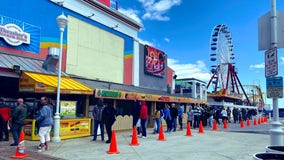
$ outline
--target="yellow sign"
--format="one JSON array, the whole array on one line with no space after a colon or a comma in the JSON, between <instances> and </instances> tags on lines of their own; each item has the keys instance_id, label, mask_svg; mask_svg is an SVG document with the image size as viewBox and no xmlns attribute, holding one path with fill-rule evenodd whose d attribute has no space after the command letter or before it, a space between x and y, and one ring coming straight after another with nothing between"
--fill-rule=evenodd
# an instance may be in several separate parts
<instances>
[{"instance_id":1,"label":"yellow sign","mask_svg":"<svg viewBox=\"0 0 284 160\"><path fill-rule=\"evenodd\" d=\"M61 139L77 138L78 137L90 136L91 130L91 119L89 118L82 118L78 119L74 118L75 119L61 119L60 122L60 135ZM25 139L28 140L39 140L38 133L38 129L35 125L35 119L26 119L25 122L25 124L23 128L25 135ZM51 135L52 136L53 134L53 130L52 128Z\"/></svg>"},{"instance_id":2,"label":"yellow sign","mask_svg":"<svg viewBox=\"0 0 284 160\"><path fill-rule=\"evenodd\" d=\"M141 100L151 101L164 102L169 102L186 103L204 103L204 101L199 100L191 98L183 97L177 97L173 96L161 95L148 94L131 92L127 92L112 90L96 89L95 93L95 97L98 98L106 98L115 99L132 100L136 100L134 99Z\"/></svg>"}]
</instances>

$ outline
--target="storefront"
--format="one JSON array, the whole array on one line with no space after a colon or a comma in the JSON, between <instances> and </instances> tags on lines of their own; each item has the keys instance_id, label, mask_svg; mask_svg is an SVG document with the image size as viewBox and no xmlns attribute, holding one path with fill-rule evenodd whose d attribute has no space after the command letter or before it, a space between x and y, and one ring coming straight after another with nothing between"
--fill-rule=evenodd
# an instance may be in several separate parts
<instances>
[{"instance_id":1,"label":"storefront","mask_svg":"<svg viewBox=\"0 0 284 160\"><path fill-rule=\"evenodd\" d=\"M60 103L60 114L61 118L60 123L60 137L63 139L73 138L87 136L91 136L91 119L86 117L86 112L89 101L89 95L93 95L93 89L92 89L69 77L61 77L61 91L62 97ZM42 96L46 96L55 99L57 88L57 76L31 72L22 72L19 82L19 92L33 93ZM35 119L26 119L24 129L26 139L31 140L37 140L39 139L37 135L38 130Z\"/></svg>"},{"instance_id":2,"label":"storefront","mask_svg":"<svg viewBox=\"0 0 284 160\"><path fill-rule=\"evenodd\" d=\"M145 93L133 92L113 90L103 89L97 89L99 88L95 89L95 94L94 96L96 99L101 98L105 99L105 102L109 104L107 105L114 105L117 111L117 116L116 121L113 127L113 129L118 130L127 130L132 129L132 111L135 105L134 100L145 100L148 107L148 116L149 114L148 123L148 127L153 127L154 122L153 121L153 116L157 105L158 106L164 109L165 104L176 103L183 106L184 108L184 114L186 114L186 112L191 105L197 103L201 104L205 104L205 102L200 101L196 99L184 97L180 97L171 95L165 95L168 93L164 92L164 95L152 94L151 95L152 90L142 89L139 90L146 92L151 92L149 93ZM186 119L184 117L184 123L186 123ZM183 116L186 117L186 115ZM90 104L92 103L91 101Z\"/></svg>"}]
</instances>

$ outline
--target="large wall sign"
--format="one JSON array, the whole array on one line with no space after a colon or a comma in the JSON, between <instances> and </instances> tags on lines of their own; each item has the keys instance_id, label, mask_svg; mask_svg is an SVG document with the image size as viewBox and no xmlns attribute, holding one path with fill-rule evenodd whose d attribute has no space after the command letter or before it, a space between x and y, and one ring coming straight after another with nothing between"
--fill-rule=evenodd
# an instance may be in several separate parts
<instances>
[{"instance_id":1,"label":"large wall sign","mask_svg":"<svg viewBox=\"0 0 284 160\"><path fill-rule=\"evenodd\" d=\"M13 46L18 46L24 43L26 44L30 44L30 34L25 32L18 26L14 24L5 24L4 26L0 25L0 37L1 37L9 44Z\"/></svg>"},{"instance_id":2,"label":"large wall sign","mask_svg":"<svg viewBox=\"0 0 284 160\"><path fill-rule=\"evenodd\" d=\"M165 62L165 53L159 50L147 45L146 44L144 49L145 61L145 73L148 74L161 77L164 77L165 73L165 67L166 69Z\"/></svg>"},{"instance_id":3,"label":"large wall sign","mask_svg":"<svg viewBox=\"0 0 284 160\"><path fill-rule=\"evenodd\" d=\"M36 54L40 54L40 39L41 29L38 27L22 21L14 19L10 17L0 15L0 47L2 47L14 49L22 51L29 52Z\"/></svg>"}]
</instances>

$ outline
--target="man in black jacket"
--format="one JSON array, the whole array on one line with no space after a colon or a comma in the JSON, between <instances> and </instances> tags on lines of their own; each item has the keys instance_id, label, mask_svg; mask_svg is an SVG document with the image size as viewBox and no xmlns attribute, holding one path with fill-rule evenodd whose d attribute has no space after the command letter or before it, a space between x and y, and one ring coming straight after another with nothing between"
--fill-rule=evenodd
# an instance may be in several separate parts
<instances>
[{"instance_id":1,"label":"man in black jacket","mask_svg":"<svg viewBox=\"0 0 284 160\"><path fill-rule=\"evenodd\" d=\"M24 120L25 120L27 114L27 110L25 106L24 105L24 100L21 98L20 97L17 101L17 105L15 109L12 110L12 130L14 141L14 143L9 146L17 146L19 142L18 141L21 132L24 124Z\"/></svg>"},{"instance_id":2,"label":"man in black jacket","mask_svg":"<svg viewBox=\"0 0 284 160\"><path fill-rule=\"evenodd\" d=\"M112 126L116 120L116 110L113 106L108 104L104 109L103 112L102 116L104 124L105 124L107 135L108 133L108 141L107 139L106 143L110 143L111 142L112 132Z\"/></svg>"}]
</instances>

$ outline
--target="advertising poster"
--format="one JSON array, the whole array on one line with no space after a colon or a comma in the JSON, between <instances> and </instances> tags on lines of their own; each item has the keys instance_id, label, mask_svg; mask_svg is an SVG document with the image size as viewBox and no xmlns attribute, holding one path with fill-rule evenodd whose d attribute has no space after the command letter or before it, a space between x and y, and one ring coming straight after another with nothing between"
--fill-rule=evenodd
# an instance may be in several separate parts
<instances>
[{"instance_id":1,"label":"advertising poster","mask_svg":"<svg viewBox=\"0 0 284 160\"><path fill-rule=\"evenodd\" d=\"M68 121L61 121L60 124L60 136L67 137L72 137L81 135L82 136L86 135L90 135L90 120L88 119L68 119Z\"/></svg>"},{"instance_id":2,"label":"advertising poster","mask_svg":"<svg viewBox=\"0 0 284 160\"><path fill-rule=\"evenodd\" d=\"M76 116L76 107L77 101L60 101L60 116L71 118L75 118Z\"/></svg>"},{"instance_id":3,"label":"advertising poster","mask_svg":"<svg viewBox=\"0 0 284 160\"><path fill-rule=\"evenodd\" d=\"M165 57L165 53L150 46L146 45L145 45L144 49L145 59L145 64L144 69L145 67L145 73L148 74L155 76L162 77L164 77L165 73L165 67L166 69L165 62L166 58Z\"/></svg>"}]
</instances>

